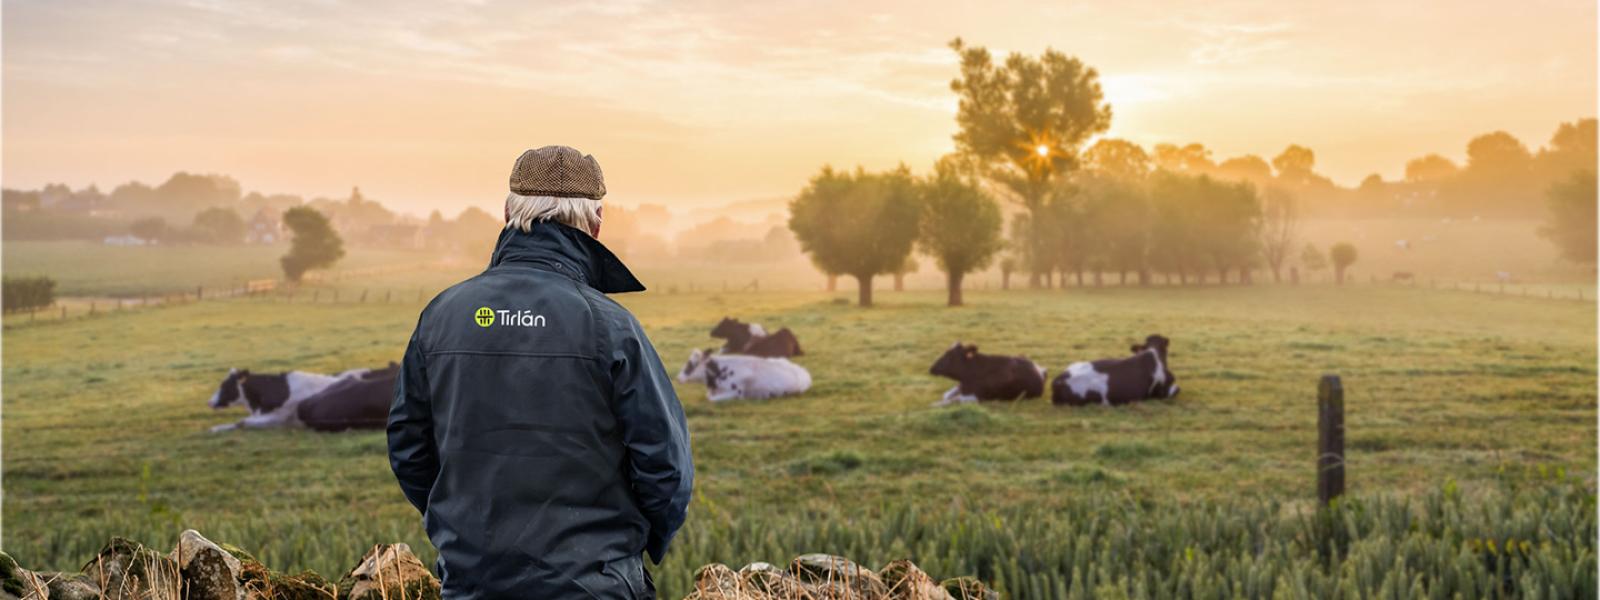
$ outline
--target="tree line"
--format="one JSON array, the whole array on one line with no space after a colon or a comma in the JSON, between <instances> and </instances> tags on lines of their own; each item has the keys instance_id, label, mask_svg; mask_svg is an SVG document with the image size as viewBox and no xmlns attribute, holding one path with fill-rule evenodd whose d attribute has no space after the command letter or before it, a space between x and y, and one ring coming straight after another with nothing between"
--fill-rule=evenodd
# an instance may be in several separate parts
<instances>
[{"instance_id":1,"label":"tree line","mask_svg":"<svg viewBox=\"0 0 1600 600\"><path fill-rule=\"evenodd\" d=\"M1002 276L1007 286L1012 269L1027 271L1030 287L1042 287L1072 277L1082 286L1086 272L1098 281L1103 272L1149 284L1156 273L1180 284L1208 281L1249 283L1253 271L1265 268L1278 281L1298 248L1302 264L1315 269L1331 262L1338 282L1357 257L1353 245L1336 244L1325 257L1319 248L1297 246L1297 224L1307 210L1306 196L1324 198L1341 189L1315 171L1315 152L1292 143L1270 161L1251 155L1215 162L1203 145L1156 145L1150 152L1130 141L1112 138L1088 142L1109 129L1113 109L1104 99L1096 70L1052 48L1037 57L1013 53L1000 62L983 47L970 46L958 38L949 45L959 55L959 75L949 86L958 97L956 152L940 160L930 175L918 179L904 166L882 173L823 168L791 203L790 228L815 265L830 277L855 277L860 305L871 305L873 277L905 273L914 249L932 257L947 276L950 305L959 305L964 275L987 267L1003 249ZM1435 154L1411 162L1404 189L1388 189L1380 177L1364 182L1359 192L1388 198L1382 202L1435 201L1445 193L1451 210L1519 212L1553 215L1543 232L1575 260L1594 263L1595 191L1593 165L1595 158L1595 119L1562 125L1548 147L1535 155L1502 131L1469 142L1467 166L1459 169ZM998 197L1012 201L1017 209L1004 225ZM1528 193L1547 195L1542 203L1526 200ZM1009 228L1009 241L1001 238L1002 224Z\"/></svg>"}]
</instances>

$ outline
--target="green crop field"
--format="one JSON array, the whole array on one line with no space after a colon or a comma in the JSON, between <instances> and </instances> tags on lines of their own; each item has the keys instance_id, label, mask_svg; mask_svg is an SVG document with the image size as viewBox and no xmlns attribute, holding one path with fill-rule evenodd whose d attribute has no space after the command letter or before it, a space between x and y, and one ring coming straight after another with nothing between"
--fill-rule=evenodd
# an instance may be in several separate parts
<instances>
[{"instance_id":1,"label":"green crop field","mask_svg":"<svg viewBox=\"0 0 1600 600\"><path fill-rule=\"evenodd\" d=\"M682 595L696 563L783 561L802 550L848 554L874 565L908 556L939 577L973 574L996 580L1016 599L1119 592L1139 596L1230 582L1318 596L1342 589L1443 588L1443 574L1495 568L1484 543L1526 542L1526 581L1593 592L1596 416L1595 303L1386 286L1127 288L969 292L967 308L946 309L940 292L879 292L880 306L862 310L825 293L651 293L618 297L638 315L674 372L691 348L712 346L706 330L725 314L797 331L816 385L802 397L710 405L703 389L680 384L698 462L696 498L679 547L656 571L665 596ZM227 369L336 371L398 359L421 306L413 292L389 303L290 303L281 298L219 300L7 327L3 347L4 548L26 566L74 570L113 534L165 545L185 526L253 550L274 568L339 573L375 541L407 541L428 561L434 553L388 472L383 434L262 431L209 434L207 427L242 417L240 409L213 412L204 404ZM1173 338L1170 363L1183 389L1179 398L1119 408L1055 408L1045 399L941 409L929 407L952 382L927 375L929 364L954 341L976 342L984 352L1029 355L1055 372L1071 360L1121 355L1130 342L1157 331ZM1346 386L1350 503L1332 524L1313 515L1317 378L1340 373Z\"/></svg>"}]
</instances>

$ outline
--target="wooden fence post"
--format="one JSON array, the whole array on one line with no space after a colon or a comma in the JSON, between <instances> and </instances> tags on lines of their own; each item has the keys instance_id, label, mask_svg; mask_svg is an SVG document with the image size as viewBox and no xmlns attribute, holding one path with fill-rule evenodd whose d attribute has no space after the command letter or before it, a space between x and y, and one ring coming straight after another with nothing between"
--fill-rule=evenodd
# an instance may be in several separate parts
<instances>
[{"instance_id":1,"label":"wooden fence post","mask_svg":"<svg viewBox=\"0 0 1600 600\"><path fill-rule=\"evenodd\" d=\"M364 288L362 292L361 296L359 300L359 303L364 303L366 299L367 295L367 289Z\"/></svg>"},{"instance_id":2,"label":"wooden fence post","mask_svg":"<svg viewBox=\"0 0 1600 600\"><path fill-rule=\"evenodd\" d=\"M61 307L61 319L64 320L67 318L67 308L64 304Z\"/></svg>"},{"instance_id":3,"label":"wooden fence post","mask_svg":"<svg viewBox=\"0 0 1600 600\"><path fill-rule=\"evenodd\" d=\"M203 286L197 286L196 291L196 300L198 301L203 300Z\"/></svg>"},{"instance_id":4,"label":"wooden fence post","mask_svg":"<svg viewBox=\"0 0 1600 600\"><path fill-rule=\"evenodd\" d=\"M386 290L385 298L384 299L384 303L390 303L392 296L392 290Z\"/></svg>"},{"instance_id":5,"label":"wooden fence post","mask_svg":"<svg viewBox=\"0 0 1600 600\"><path fill-rule=\"evenodd\" d=\"M1319 502L1324 506L1344 493L1345 483L1345 466L1344 445L1345 437L1344 414L1344 397L1341 380L1338 375L1327 374L1320 379L1318 395L1318 472L1317 487Z\"/></svg>"}]
</instances>

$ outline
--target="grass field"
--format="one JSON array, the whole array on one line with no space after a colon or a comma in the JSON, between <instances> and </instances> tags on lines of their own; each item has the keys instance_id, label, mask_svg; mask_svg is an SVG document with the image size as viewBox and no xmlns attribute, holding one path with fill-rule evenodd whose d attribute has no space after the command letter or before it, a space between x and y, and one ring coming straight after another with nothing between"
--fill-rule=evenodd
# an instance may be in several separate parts
<instances>
[{"instance_id":1,"label":"grass field","mask_svg":"<svg viewBox=\"0 0 1600 600\"><path fill-rule=\"evenodd\" d=\"M705 331L725 314L797 330L816 386L800 398L710 405L702 388L679 386L694 440L698 486L683 549L664 566L663 579L681 593L694 560L780 561L796 550L911 556L939 576L1004 573L999 565L963 558L976 547L833 532L843 523L906 520L906 515L1004 515L1019 528L1037 514L1046 539L1070 538L1077 525L1064 517L1110 501L1134 503L1151 520L1166 507L1222 506L1212 512L1260 510L1287 519L1313 502L1316 379L1323 373L1340 373L1347 389L1350 490L1361 497L1427 498L1449 485L1475 494L1502 495L1506 472L1564 469L1592 522L1596 428L1595 304L1382 286L1254 286L968 293L971 306L949 310L935 292L879 293L880 306L863 310L823 293L652 293L620 297L640 318L673 371L692 347L713 345ZM404 540L432 559L416 516L391 480L381 433L246 432L212 436L206 428L241 416L204 407L226 368L337 370L397 360L421 305L412 298L387 304L309 304L247 298L190 304L7 329L4 338L4 545L25 565L74 569L111 534L142 534L163 545L184 525L255 550L277 568L339 572L373 541ZM925 374L930 363L955 339L978 343L985 352L1027 354L1056 372L1069 360L1116 355L1152 331L1172 337L1171 364L1184 391L1178 399L1119 408L1058 409L1043 399L952 409L928 406L952 383Z\"/></svg>"}]
</instances>

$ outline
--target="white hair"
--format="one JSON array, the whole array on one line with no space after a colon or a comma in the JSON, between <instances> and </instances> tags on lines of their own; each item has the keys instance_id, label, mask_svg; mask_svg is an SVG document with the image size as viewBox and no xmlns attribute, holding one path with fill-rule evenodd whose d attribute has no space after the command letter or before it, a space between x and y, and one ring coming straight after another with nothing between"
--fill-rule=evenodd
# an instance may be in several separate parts
<instances>
[{"instance_id":1,"label":"white hair","mask_svg":"<svg viewBox=\"0 0 1600 600\"><path fill-rule=\"evenodd\" d=\"M588 233L593 231L601 224L600 201L581 197L528 196L511 193L506 198L506 228L515 227L526 233L535 221L554 221Z\"/></svg>"}]
</instances>

